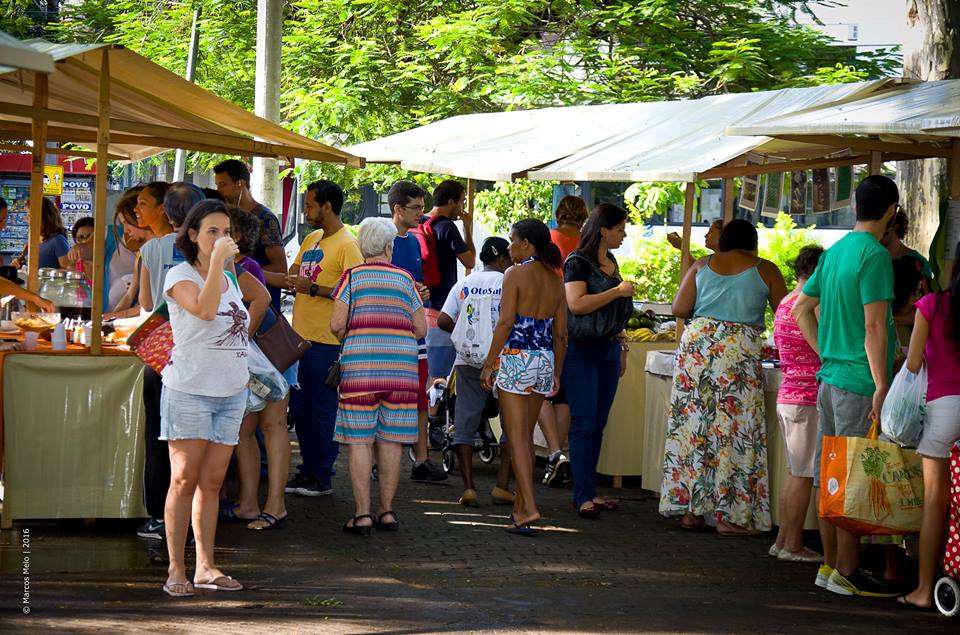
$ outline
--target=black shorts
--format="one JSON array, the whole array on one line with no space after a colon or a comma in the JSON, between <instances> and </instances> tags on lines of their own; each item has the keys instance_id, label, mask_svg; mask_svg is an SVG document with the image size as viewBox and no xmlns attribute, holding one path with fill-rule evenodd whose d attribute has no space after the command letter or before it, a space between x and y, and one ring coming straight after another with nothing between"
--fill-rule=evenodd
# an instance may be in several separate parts
<instances>
[{"instance_id":1,"label":"black shorts","mask_svg":"<svg viewBox=\"0 0 960 635\"><path fill-rule=\"evenodd\" d=\"M566 396L565 388L562 383L557 393L551 397L550 396L546 397L547 401L554 405L568 405L567 394Z\"/></svg>"}]
</instances>

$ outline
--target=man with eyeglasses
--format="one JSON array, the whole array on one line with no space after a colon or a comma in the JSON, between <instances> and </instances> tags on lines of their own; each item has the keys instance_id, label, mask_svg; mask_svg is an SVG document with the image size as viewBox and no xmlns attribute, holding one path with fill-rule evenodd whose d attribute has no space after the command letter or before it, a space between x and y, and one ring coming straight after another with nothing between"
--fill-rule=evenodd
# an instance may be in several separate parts
<instances>
[{"instance_id":1,"label":"man with eyeglasses","mask_svg":"<svg viewBox=\"0 0 960 635\"><path fill-rule=\"evenodd\" d=\"M411 274L425 304L430 298L429 290L423 283L421 250L419 240L408 231L419 225L425 208L424 199L427 192L413 182L400 180L394 183L388 192L387 199L398 234L394 239L392 263ZM419 386L418 401L419 435L415 450L415 462L412 473L413 480L433 482L446 480L447 476L443 468L428 459L428 436L429 404L426 392L429 375L427 360L427 349L425 339L418 342Z\"/></svg>"},{"instance_id":2,"label":"man with eyeglasses","mask_svg":"<svg viewBox=\"0 0 960 635\"><path fill-rule=\"evenodd\" d=\"M268 291L271 295L271 303L278 313L281 309L281 290L284 286L287 266L280 224L276 215L268 208L254 199L250 191L250 171L246 164L236 159L228 159L213 167L216 188L225 202L257 217L260 222L260 230L259 239L252 257L262 268L266 275ZM281 274L277 276L269 276L270 273Z\"/></svg>"}]
</instances>

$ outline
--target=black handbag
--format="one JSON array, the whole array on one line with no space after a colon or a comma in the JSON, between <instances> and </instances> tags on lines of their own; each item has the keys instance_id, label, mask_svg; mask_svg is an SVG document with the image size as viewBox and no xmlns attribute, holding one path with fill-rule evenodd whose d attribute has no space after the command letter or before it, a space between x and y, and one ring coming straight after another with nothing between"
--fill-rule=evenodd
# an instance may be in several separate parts
<instances>
[{"instance_id":1,"label":"black handbag","mask_svg":"<svg viewBox=\"0 0 960 635\"><path fill-rule=\"evenodd\" d=\"M326 386L334 390L338 390L341 379L341 367L342 351L337 360L330 366L324 381ZM347 329L349 329L350 322L352 317L352 306L353 302L352 285L352 270L348 276L348 289L350 292L350 299L348 305Z\"/></svg>"},{"instance_id":2,"label":"black handbag","mask_svg":"<svg viewBox=\"0 0 960 635\"><path fill-rule=\"evenodd\" d=\"M633 306L631 298L618 298L594 312L582 315L575 315L567 308L567 327L570 340L579 343L593 343L606 342L616 339L625 327L632 314ZM576 258L589 265L590 273L587 283L587 294L598 294L615 287L621 283L622 279L618 274L612 277L605 275L597 264L576 251L568 256L566 263Z\"/></svg>"}]
</instances>

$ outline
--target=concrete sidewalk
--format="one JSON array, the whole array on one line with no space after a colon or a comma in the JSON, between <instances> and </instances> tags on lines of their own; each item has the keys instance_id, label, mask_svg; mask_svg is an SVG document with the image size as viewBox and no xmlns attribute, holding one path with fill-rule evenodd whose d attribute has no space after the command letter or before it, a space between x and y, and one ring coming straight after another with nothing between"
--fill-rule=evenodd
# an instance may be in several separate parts
<instances>
[{"instance_id":1,"label":"concrete sidewalk","mask_svg":"<svg viewBox=\"0 0 960 635\"><path fill-rule=\"evenodd\" d=\"M489 505L473 510L457 505L461 485L455 474L444 485L416 484L403 476L396 506L402 526L399 533L375 532L369 538L344 534L339 527L353 514L344 454L332 498L288 497L290 520L276 531L251 532L241 524L221 525L218 530L218 565L248 587L240 593L201 592L195 599L175 600L161 593L166 566L151 563L148 545L157 556L159 544L135 538L135 522L22 523L4 535L0 555L0 630L5 633L69 632L312 633L538 632L666 632L903 633L954 632L958 624L936 614L904 610L892 601L840 597L814 587L815 565L780 563L765 554L773 537L735 538L681 530L677 522L657 515L655 501L641 489L607 490L603 494L621 498L622 511L605 513L599 521L580 520L570 504L570 490L537 487L543 531L533 539L504 533L510 508ZM30 532L29 614L24 615L21 534L25 526ZM493 484L493 468L475 463L482 503Z\"/></svg>"}]
</instances>

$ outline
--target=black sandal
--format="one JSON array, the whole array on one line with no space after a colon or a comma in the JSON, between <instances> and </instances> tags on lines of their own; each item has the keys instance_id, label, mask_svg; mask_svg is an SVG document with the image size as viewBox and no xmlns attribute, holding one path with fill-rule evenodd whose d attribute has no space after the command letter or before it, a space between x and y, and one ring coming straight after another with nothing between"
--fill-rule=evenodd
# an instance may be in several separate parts
<instances>
[{"instance_id":1,"label":"black sandal","mask_svg":"<svg viewBox=\"0 0 960 635\"><path fill-rule=\"evenodd\" d=\"M377 519L373 521L373 526L380 530L393 531L399 531L399 522L397 514L394 511L390 510L379 515ZM393 515L394 519L392 522L383 522L383 518L389 515Z\"/></svg>"},{"instance_id":2,"label":"black sandal","mask_svg":"<svg viewBox=\"0 0 960 635\"><path fill-rule=\"evenodd\" d=\"M354 516L352 526L349 521L343 525L343 532L363 536L371 535L372 525L368 525L360 526L356 524L358 520L366 518L373 520L373 517L369 514Z\"/></svg>"}]
</instances>

